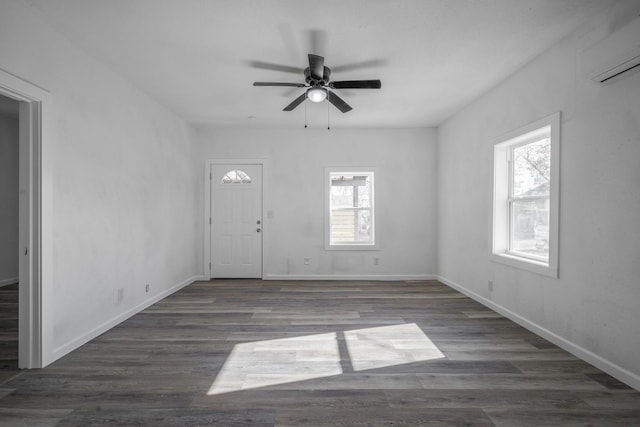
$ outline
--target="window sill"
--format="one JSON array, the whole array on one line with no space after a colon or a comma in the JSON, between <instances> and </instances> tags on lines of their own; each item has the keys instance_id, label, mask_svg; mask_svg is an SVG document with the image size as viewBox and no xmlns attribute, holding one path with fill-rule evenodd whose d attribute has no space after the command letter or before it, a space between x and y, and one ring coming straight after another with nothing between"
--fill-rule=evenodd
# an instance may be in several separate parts
<instances>
[{"instance_id":1,"label":"window sill","mask_svg":"<svg viewBox=\"0 0 640 427\"><path fill-rule=\"evenodd\" d=\"M505 253L495 254L495 253L490 256L492 261L506 265L523 270L529 271L534 273L553 278L558 278L558 269L546 263Z\"/></svg>"},{"instance_id":2,"label":"window sill","mask_svg":"<svg viewBox=\"0 0 640 427\"><path fill-rule=\"evenodd\" d=\"M343 245L326 245L324 250L331 251L376 251L380 250L378 245L370 245L347 244Z\"/></svg>"}]
</instances>

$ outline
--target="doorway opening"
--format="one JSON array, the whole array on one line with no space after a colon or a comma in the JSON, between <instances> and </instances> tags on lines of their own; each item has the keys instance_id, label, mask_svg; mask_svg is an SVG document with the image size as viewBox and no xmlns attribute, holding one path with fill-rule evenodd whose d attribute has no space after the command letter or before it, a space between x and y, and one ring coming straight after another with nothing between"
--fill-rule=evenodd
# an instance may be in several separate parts
<instances>
[{"instance_id":1,"label":"doorway opening","mask_svg":"<svg viewBox=\"0 0 640 427\"><path fill-rule=\"evenodd\" d=\"M18 370L18 302L19 268L18 246L19 235L19 101L0 95L0 372L0 378L10 376L12 372Z\"/></svg>"},{"instance_id":2,"label":"doorway opening","mask_svg":"<svg viewBox=\"0 0 640 427\"><path fill-rule=\"evenodd\" d=\"M42 110L49 97L48 92L6 71L0 70L0 98L14 117L17 113L17 129L12 129L17 139L9 149L17 152L7 161L11 164L10 168L15 175L7 185L17 205L9 208L11 212L11 230L7 232L8 265L15 271L17 260L17 275L6 279L13 282L17 292L17 318L9 321L17 330L17 368L40 368L51 362L52 354L48 345L45 355L43 341L52 339L50 333L43 334L42 249L42 217L42 155L41 151L43 130ZM47 330L53 325L47 325Z\"/></svg>"}]
</instances>

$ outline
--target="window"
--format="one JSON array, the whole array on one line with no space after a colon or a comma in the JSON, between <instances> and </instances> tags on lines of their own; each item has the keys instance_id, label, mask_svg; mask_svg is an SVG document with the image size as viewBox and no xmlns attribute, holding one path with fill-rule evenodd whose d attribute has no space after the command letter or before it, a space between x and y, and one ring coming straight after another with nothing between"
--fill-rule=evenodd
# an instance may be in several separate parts
<instances>
[{"instance_id":1,"label":"window","mask_svg":"<svg viewBox=\"0 0 640 427\"><path fill-rule=\"evenodd\" d=\"M352 170L327 170L325 189L328 209L326 215L326 240L325 245L327 249L376 249L375 232L374 195L374 170Z\"/></svg>"},{"instance_id":2,"label":"window","mask_svg":"<svg viewBox=\"0 0 640 427\"><path fill-rule=\"evenodd\" d=\"M224 175L221 182L224 184L248 184L252 182L250 176L241 170L231 170Z\"/></svg>"},{"instance_id":3,"label":"window","mask_svg":"<svg viewBox=\"0 0 640 427\"><path fill-rule=\"evenodd\" d=\"M559 135L560 113L553 115L517 130L502 138L494 147L494 192L493 215L493 239L492 252L494 260L553 277L557 277L558 196Z\"/></svg>"}]
</instances>

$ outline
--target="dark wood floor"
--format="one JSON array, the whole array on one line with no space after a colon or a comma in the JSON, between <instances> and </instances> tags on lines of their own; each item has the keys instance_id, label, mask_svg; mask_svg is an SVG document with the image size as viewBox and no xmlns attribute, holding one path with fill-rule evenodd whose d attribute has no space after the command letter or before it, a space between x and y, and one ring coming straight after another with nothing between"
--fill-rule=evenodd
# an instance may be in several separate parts
<instances>
[{"instance_id":1,"label":"dark wood floor","mask_svg":"<svg viewBox=\"0 0 640 427\"><path fill-rule=\"evenodd\" d=\"M0 385L9 376L17 372L18 348L18 284L0 287Z\"/></svg>"},{"instance_id":2,"label":"dark wood floor","mask_svg":"<svg viewBox=\"0 0 640 427\"><path fill-rule=\"evenodd\" d=\"M0 375L0 425L5 426L314 426L608 426L640 426L640 393L446 286L437 282L267 282L248 280L197 282L146 310L46 368L17 373L2 353L5 376ZM2 312L2 327L13 331L17 323ZM12 299L3 288L2 298Z\"/></svg>"}]
</instances>

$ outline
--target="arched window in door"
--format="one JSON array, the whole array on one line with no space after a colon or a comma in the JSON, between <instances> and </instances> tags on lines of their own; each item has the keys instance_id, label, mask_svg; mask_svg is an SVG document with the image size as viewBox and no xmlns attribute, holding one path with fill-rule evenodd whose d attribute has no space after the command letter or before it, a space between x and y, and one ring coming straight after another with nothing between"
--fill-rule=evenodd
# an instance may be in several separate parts
<instances>
[{"instance_id":1,"label":"arched window in door","mask_svg":"<svg viewBox=\"0 0 640 427\"><path fill-rule=\"evenodd\" d=\"M251 183L251 178L248 174L241 170L231 170L224 175L222 179L222 184L247 184Z\"/></svg>"}]
</instances>

